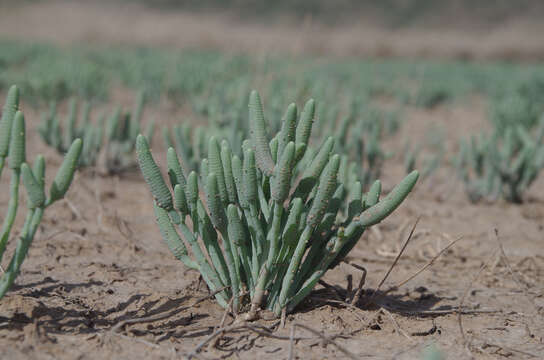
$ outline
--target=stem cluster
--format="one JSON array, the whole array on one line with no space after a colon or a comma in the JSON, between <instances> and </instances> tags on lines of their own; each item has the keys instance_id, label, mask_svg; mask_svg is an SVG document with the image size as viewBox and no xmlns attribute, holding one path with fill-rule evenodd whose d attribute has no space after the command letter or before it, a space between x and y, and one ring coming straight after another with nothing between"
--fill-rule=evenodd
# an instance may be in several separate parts
<instances>
[{"instance_id":1,"label":"stem cluster","mask_svg":"<svg viewBox=\"0 0 544 360\"><path fill-rule=\"evenodd\" d=\"M0 299L4 296L13 283L19 272L43 216L45 209L58 200L64 197L72 181L82 149L82 140L75 139L69 148L50 188L49 196L46 196L45 187L45 158L41 155L37 155L32 169L26 162L26 143L25 120L23 114L19 109L19 91L16 86L12 86L8 93L0 122L0 177L3 171L6 159L11 170L10 193L10 198L0 235L0 262L2 261L19 206L19 189L21 181L26 191L27 197L27 211L24 224L18 235L19 239L17 243L15 251L7 268L0 278Z\"/></svg>"},{"instance_id":2,"label":"stem cluster","mask_svg":"<svg viewBox=\"0 0 544 360\"><path fill-rule=\"evenodd\" d=\"M365 194L345 156L334 153L334 137L327 138L317 152L307 153L314 116L315 102L310 100L299 117L295 104L289 106L279 132L270 140L267 135L263 107L258 93L254 91L250 94L249 106L250 138L242 143L242 157L234 155L227 140L220 143L213 135L208 141L207 158L202 160L199 175L195 171L185 172L174 149L168 148L168 186L152 156L146 138L141 135L137 137L136 148L141 170L154 198L155 214L163 237L171 251L187 266L199 270L211 291L227 287L215 295L220 306L227 307L231 299L234 312L247 312L248 319L254 317L259 309L266 308L280 315L282 311L290 312L306 297L326 271L339 263L355 245L368 227L381 221L399 206L414 186L418 177L417 171L412 172L384 198L380 200L381 185L378 179ZM206 195L201 200L199 193Z\"/></svg>"}]
</instances>

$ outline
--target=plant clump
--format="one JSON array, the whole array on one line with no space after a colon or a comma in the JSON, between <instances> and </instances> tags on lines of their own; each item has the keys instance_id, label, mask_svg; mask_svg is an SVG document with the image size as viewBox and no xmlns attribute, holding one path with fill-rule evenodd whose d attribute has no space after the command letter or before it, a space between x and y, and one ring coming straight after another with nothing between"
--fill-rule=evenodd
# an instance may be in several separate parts
<instances>
[{"instance_id":1,"label":"plant clump","mask_svg":"<svg viewBox=\"0 0 544 360\"><path fill-rule=\"evenodd\" d=\"M465 184L466 191L471 201L475 202L483 199L491 201L501 197L510 202L517 203L523 202L523 195L530 187L544 167L544 116L536 132L536 136L532 136L523 125L510 125L503 131L496 131L491 135L481 134L477 137L473 136L469 141L462 141L457 163L458 174Z\"/></svg>"},{"instance_id":2,"label":"plant clump","mask_svg":"<svg viewBox=\"0 0 544 360\"><path fill-rule=\"evenodd\" d=\"M242 142L242 156L233 154L230 144L213 136L209 138L206 158L202 159L199 172L185 170L174 149L169 147L167 154L168 186L152 156L146 137L138 135L136 146L140 167L153 196L156 219L163 238L173 254L187 266L199 271L211 291L218 291L214 297L223 308L231 306L235 313L245 312L248 319L255 318L261 309L271 310L278 316L283 312L290 312L307 297L322 276L341 261L355 245L367 228L381 221L395 210L411 191L418 178L418 171L411 172L384 198L380 199L381 183L377 179L366 193L346 157L335 153L334 137L326 138L316 152L307 152L314 118L312 99L299 115L296 104L289 105L279 131L272 139L268 138L263 109L259 93L252 91L249 103L249 120L250 138Z\"/></svg>"},{"instance_id":3,"label":"plant clump","mask_svg":"<svg viewBox=\"0 0 544 360\"><path fill-rule=\"evenodd\" d=\"M141 121L145 100L142 92L138 98L134 111L124 113L120 107L116 107L112 114L107 118L102 114L95 123L91 122L91 106L86 102L79 117L76 99L72 99L69 104L68 114L64 121L59 120L56 104L52 104L49 112L43 116L39 129L39 133L45 143L54 148L60 153L65 153L73 141L77 138L83 139L83 147L78 167L98 167L100 171L110 175L132 169L136 166L134 156L136 137L142 130ZM154 130L154 123L150 122L145 132L148 138L152 138Z\"/></svg>"},{"instance_id":4,"label":"plant clump","mask_svg":"<svg viewBox=\"0 0 544 360\"><path fill-rule=\"evenodd\" d=\"M64 196L71 184L83 146L81 139L75 139L68 148L63 161L49 189L49 196L46 196L45 185L46 162L42 155L37 156L32 167L26 162L26 141L25 118L19 107L19 89L13 85L9 90L0 121L0 176L4 168L6 161L11 172L11 177L9 193L10 197L0 235L0 263L4 255L16 217L19 206L19 188L22 181L27 197L26 201L27 209L25 220L21 229L18 233L18 241L14 252L7 268L0 276L0 299L4 296L13 283L28 252L30 246L41 222L45 209Z\"/></svg>"}]
</instances>

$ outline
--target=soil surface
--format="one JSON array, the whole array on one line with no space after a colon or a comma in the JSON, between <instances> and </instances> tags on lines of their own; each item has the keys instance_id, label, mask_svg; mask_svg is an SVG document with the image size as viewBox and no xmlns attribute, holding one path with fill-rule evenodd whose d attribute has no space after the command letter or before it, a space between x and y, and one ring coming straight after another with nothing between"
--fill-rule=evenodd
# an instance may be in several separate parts
<instances>
[{"instance_id":1,"label":"soil surface","mask_svg":"<svg viewBox=\"0 0 544 360\"><path fill-rule=\"evenodd\" d=\"M14 287L0 302L0 359L183 359L205 342L196 358L291 359L357 358L362 359L419 359L432 348L439 348L447 359L519 359L544 358L544 177L532 186L522 206L503 202L470 204L448 161L430 178L422 179L404 204L384 222L365 234L346 262L328 273L308 299L281 326L277 320L258 320L247 325L236 323L214 340L209 339L224 319L224 326L234 322L220 307L206 297L208 293L195 271L188 270L171 255L161 238L153 216L151 195L138 172L117 177L104 177L85 171L78 173L66 198L48 209ZM82 13L96 11L104 26L116 21L131 23L111 36L113 42L178 45L223 44L226 40L239 39L241 49L250 49L256 43L244 26L232 28L226 20L211 18L218 26L210 31L205 22L182 14L148 13L144 16L135 5L123 10L104 11L89 4L46 3L37 2L0 12L0 35L71 42L105 38L95 23L92 33ZM448 155L456 151L458 138L486 126L486 105L476 98L427 110L407 108L403 114L405 120L398 134L386 141L386 149L401 155L405 139L423 142L433 126L445 134L443 144ZM50 184L62 158L43 144L36 131L40 113L24 106L28 131L28 158L43 152L47 160L47 183ZM401 156L388 160L382 178L386 192L404 176ZM164 126L181 118L180 111L163 104L146 110ZM459 44L471 44L477 56L488 57L493 45L480 46L479 34L470 38L455 36ZM408 247L380 289L375 292L408 236L410 227L420 218ZM345 302L359 282L362 274L354 265L363 266L367 271L363 294L355 305ZM266 35L260 46L275 43L290 45L280 27ZM0 208L5 209L8 199L8 169L0 182ZM165 151L158 133L153 152L160 165L165 165ZM132 94L116 90L112 103L131 105ZM407 44L391 45L397 52L406 56L423 49ZM366 52L355 31L343 46ZM458 48L440 40L436 54ZM196 29L190 35L181 31L187 22ZM443 248L460 238L458 242L433 261ZM336 46L333 32L323 46ZM510 39L503 36L500 49L508 49ZM6 259L10 258L15 243L12 238ZM22 222L24 206L20 208L17 224ZM29 26L40 19L42 27ZM161 319L142 321L151 316ZM415 278L403 283L424 268Z\"/></svg>"},{"instance_id":2,"label":"soil surface","mask_svg":"<svg viewBox=\"0 0 544 360\"><path fill-rule=\"evenodd\" d=\"M544 353L543 289L544 263L544 182L541 178L527 194L527 201L521 206L500 202L493 204L470 204L447 164L431 177L420 182L404 204L385 221L364 236L347 260L352 264L363 266L368 272L361 300L353 306L346 303L348 278L356 289L362 272L349 264L342 264L326 275L325 280L281 327L276 320L260 320L250 324L253 329L232 329L198 354L204 358L289 359L290 335L293 328L292 359L346 358L345 350L359 358L417 359L431 347L440 348L449 359L475 358L540 358ZM103 177L84 171L77 174L67 198L48 210L14 287L0 303L0 346L4 359L61 359L114 358L119 359L182 358L213 334L225 312L211 300L194 303L208 294L197 273L187 269L171 255L161 238L153 217L150 193L138 173L114 177ZM401 154L403 139L423 140L431 126L437 127L447 134L444 145L448 153L453 153L459 136L485 125L485 108L480 100L472 99L464 103L427 110L409 108L404 112L405 121L399 133L387 142L386 148ZM49 184L61 160L60 156L43 145L36 132L38 112L24 106L29 130L29 154L44 153L47 159ZM386 191L403 177L402 158L388 160L382 179ZM411 242L388 278L375 295L374 291L390 267L418 216L419 222ZM168 106L146 110L158 119L179 119ZM397 288L399 284L420 270L451 242L463 237L415 278ZM165 152L158 135L154 152L156 159L164 165ZM160 316L160 320L125 323L150 316ZM7 191L1 191L0 198L2 208L7 204ZM296 324L310 327L326 338L320 337ZM7 190L8 183L5 175L0 186ZM494 234L495 227L499 232L499 242ZM225 325L234 320L227 315Z\"/></svg>"}]
</instances>

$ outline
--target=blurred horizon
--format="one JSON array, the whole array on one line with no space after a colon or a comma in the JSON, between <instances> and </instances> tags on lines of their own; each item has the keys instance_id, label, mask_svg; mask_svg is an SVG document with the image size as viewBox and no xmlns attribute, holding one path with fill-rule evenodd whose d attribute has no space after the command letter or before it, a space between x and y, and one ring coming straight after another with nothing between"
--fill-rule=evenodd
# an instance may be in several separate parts
<instances>
[{"instance_id":1,"label":"blurred horizon","mask_svg":"<svg viewBox=\"0 0 544 360\"><path fill-rule=\"evenodd\" d=\"M361 0L281 0L270 2L259 0L118 0L116 2L139 3L151 8L192 11L215 11L237 16L244 20L270 20L287 19L292 21L303 20L307 17L311 17L314 21L325 24L340 26L360 21L369 22L376 25L392 28L400 28L408 26L449 26L453 27L471 25L475 27L493 27L508 21L519 19L539 21L541 16L544 12L544 2L537 0L521 0L517 1L503 0L490 1L486 0L386 0L381 1Z\"/></svg>"},{"instance_id":2,"label":"blurred horizon","mask_svg":"<svg viewBox=\"0 0 544 360\"><path fill-rule=\"evenodd\" d=\"M0 38L5 39L52 43L58 45L123 45L153 47L210 49L233 52L304 54L338 57L383 58L394 57L476 60L536 61L544 59L544 44L540 37L544 27L540 20L544 12L544 2L535 0L508 1L428 0L390 0L378 2L346 0L335 1L307 0L267 2L251 0L181 0L140 0L88 1L76 0L22 1L0 0Z\"/></svg>"}]
</instances>

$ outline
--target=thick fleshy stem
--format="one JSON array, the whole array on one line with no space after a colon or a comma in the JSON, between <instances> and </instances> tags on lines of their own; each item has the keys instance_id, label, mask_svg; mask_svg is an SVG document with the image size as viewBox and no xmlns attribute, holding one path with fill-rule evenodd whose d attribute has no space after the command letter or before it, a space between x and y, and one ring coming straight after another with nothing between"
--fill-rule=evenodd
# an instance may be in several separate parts
<instances>
[{"instance_id":1,"label":"thick fleshy stem","mask_svg":"<svg viewBox=\"0 0 544 360\"><path fill-rule=\"evenodd\" d=\"M13 256L5 272L0 280L0 298L2 298L12 285L20 270L20 268L25 258L36 231L43 215L43 208L37 208L39 209L29 211L26 218Z\"/></svg>"},{"instance_id":2,"label":"thick fleshy stem","mask_svg":"<svg viewBox=\"0 0 544 360\"><path fill-rule=\"evenodd\" d=\"M184 238L190 245L192 251L200 270L200 272L204 280L212 292L223 287L224 285L221 281L216 271L209 264L196 239L191 231L185 223L180 223L179 226L181 233ZM225 308L228 306L229 298L229 293L226 288L223 292L217 293L215 297L220 305Z\"/></svg>"},{"instance_id":3,"label":"thick fleshy stem","mask_svg":"<svg viewBox=\"0 0 544 360\"><path fill-rule=\"evenodd\" d=\"M272 225L269 234L269 241L270 245L267 260L262 268L257 281L254 295L252 299L251 309L250 312L255 313L261 306L264 296L267 282L271 274L270 271L272 268L277 255L279 245L280 235L281 218L283 213L283 206L277 202L274 205L274 209Z\"/></svg>"},{"instance_id":4,"label":"thick fleshy stem","mask_svg":"<svg viewBox=\"0 0 544 360\"><path fill-rule=\"evenodd\" d=\"M9 237L10 232L14 223L18 207L19 199L20 169L13 169L10 184L10 198L8 204L8 209L3 223L2 228L0 235L0 263L6 248Z\"/></svg>"}]
</instances>

